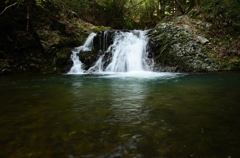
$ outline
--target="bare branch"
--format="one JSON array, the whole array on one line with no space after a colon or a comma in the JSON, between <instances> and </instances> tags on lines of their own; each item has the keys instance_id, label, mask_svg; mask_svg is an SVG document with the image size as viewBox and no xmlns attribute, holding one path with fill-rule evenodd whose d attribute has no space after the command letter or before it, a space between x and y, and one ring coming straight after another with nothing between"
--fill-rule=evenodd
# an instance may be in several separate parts
<instances>
[{"instance_id":1,"label":"bare branch","mask_svg":"<svg viewBox=\"0 0 240 158\"><path fill-rule=\"evenodd\" d=\"M5 8L0 14L0 16L8 9L13 6L14 6L20 2L18 1L6 7Z\"/></svg>"}]
</instances>

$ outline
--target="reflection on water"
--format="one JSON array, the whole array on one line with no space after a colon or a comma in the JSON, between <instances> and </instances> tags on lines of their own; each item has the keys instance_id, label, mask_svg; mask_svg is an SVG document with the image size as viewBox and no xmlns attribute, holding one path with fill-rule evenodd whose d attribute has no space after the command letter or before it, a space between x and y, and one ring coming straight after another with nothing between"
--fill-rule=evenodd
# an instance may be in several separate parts
<instances>
[{"instance_id":1,"label":"reflection on water","mask_svg":"<svg viewBox=\"0 0 240 158\"><path fill-rule=\"evenodd\" d=\"M239 157L240 140L239 113L240 75L236 73L229 74L202 74L196 75L168 74L151 77L105 75L82 75L70 76L66 75L56 76L38 76L28 75L0 76L1 107L0 114L0 157L67 157L71 158L78 157L161 157L183 157L218 158Z\"/></svg>"}]
</instances>

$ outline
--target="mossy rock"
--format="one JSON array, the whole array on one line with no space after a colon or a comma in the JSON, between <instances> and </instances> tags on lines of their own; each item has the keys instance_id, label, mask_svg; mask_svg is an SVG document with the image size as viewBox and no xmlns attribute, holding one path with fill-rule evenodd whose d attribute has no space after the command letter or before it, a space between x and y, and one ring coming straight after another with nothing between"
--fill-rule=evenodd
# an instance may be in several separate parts
<instances>
[{"instance_id":1,"label":"mossy rock","mask_svg":"<svg viewBox=\"0 0 240 158\"><path fill-rule=\"evenodd\" d=\"M188 72L197 72L216 71L218 67L219 67L215 61L215 59L208 55L208 50L202 47L203 43L201 43L195 38L191 32L184 29L178 26L171 22L167 23L162 23L156 26L152 32L150 36L151 36L150 41L155 44L150 45L154 48L150 49L150 53L154 53L154 60L156 64L155 70L165 71L169 71L169 70L173 71ZM151 52L151 50L154 51L155 52Z\"/></svg>"}]
</instances>

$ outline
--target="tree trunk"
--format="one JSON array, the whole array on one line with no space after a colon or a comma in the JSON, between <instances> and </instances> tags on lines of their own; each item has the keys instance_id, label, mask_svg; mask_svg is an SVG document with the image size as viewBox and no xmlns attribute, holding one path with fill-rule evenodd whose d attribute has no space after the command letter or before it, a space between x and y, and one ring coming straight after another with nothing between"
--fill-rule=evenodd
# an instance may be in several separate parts
<instances>
[{"instance_id":1,"label":"tree trunk","mask_svg":"<svg viewBox=\"0 0 240 158\"><path fill-rule=\"evenodd\" d=\"M159 11L160 17L164 17L165 15L165 7L166 3L165 0L159 0L159 4L160 6Z\"/></svg>"},{"instance_id":2,"label":"tree trunk","mask_svg":"<svg viewBox=\"0 0 240 158\"><path fill-rule=\"evenodd\" d=\"M27 9L27 18L26 16L27 22L26 31L30 30L29 29L30 13L31 0L28 0Z\"/></svg>"}]
</instances>

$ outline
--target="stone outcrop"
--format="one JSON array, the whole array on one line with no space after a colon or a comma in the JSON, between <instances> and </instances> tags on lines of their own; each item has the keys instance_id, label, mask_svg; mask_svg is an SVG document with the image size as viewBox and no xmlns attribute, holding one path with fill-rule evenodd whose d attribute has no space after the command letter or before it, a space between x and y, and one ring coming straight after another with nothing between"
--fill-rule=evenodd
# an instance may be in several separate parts
<instances>
[{"instance_id":1,"label":"stone outcrop","mask_svg":"<svg viewBox=\"0 0 240 158\"><path fill-rule=\"evenodd\" d=\"M162 22L156 26L153 30L151 30L149 34L150 38L149 45L149 50L153 55L155 63L155 68L154 66L155 71L159 71L182 72L198 72L219 71L220 67L213 56L213 51L210 43L208 39L202 35L197 33L196 29L190 25L181 23L180 22L176 23L172 22Z\"/></svg>"}]
</instances>

